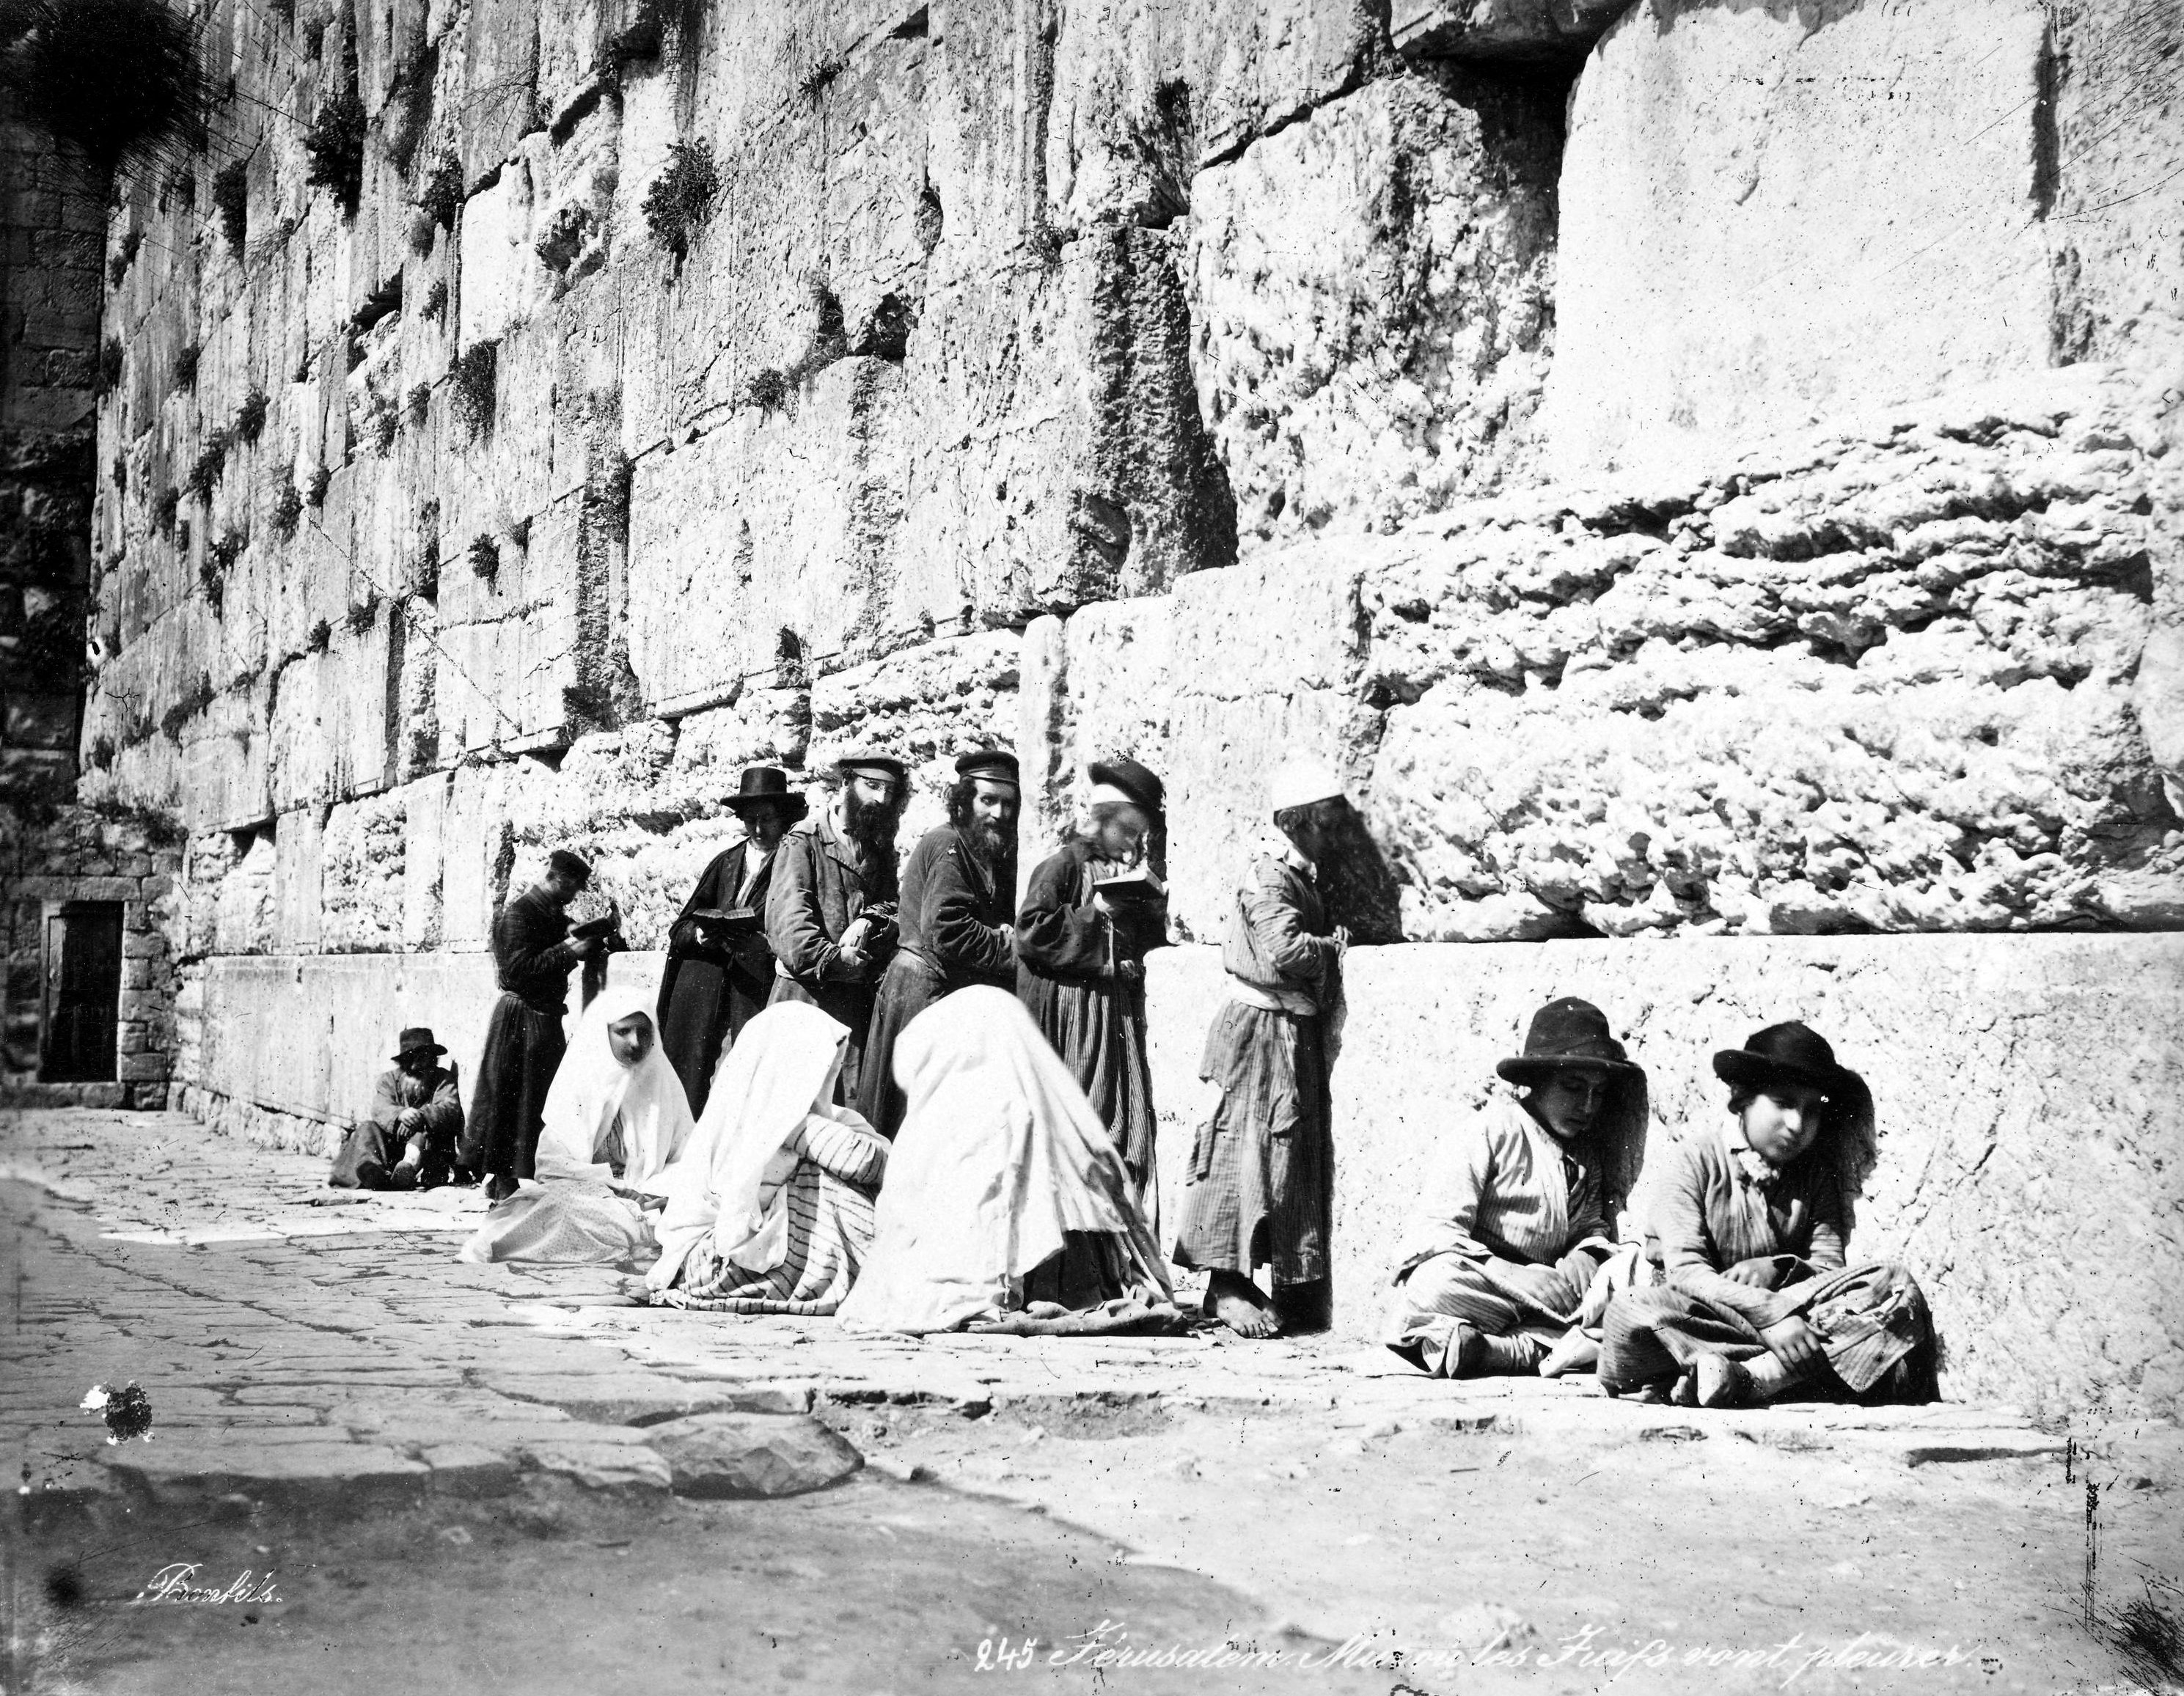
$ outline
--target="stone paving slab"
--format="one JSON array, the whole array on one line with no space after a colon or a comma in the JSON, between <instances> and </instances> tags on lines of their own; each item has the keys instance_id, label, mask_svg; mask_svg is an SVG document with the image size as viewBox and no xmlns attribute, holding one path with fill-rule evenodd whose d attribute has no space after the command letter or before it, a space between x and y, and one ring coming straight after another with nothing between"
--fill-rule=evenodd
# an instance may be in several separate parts
<instances>
[{"instance_id":1,"label":"stone paving slab","mask_svg":"<svg viewBox=\"0 0 2184 1696\"><path fill-rule=\"evenodd\" d=\"M815 1409L901 1408L1028 1425L1155 1406L1221 1418L1282 1412L1318 1420L1337 1443L1401 1427L1541 1437L1589 1447L1740 1439L1786 1450L1847 1449L1920 1467L1956 1460L2053 1456L2063 1447L2012 1408L1787 1406L1751 1413L1646 1407L1606 1398L1590 1377L1446 1382L1426 1378L1387 1352L1331 1336L1250 1343L1216 1332L1167 1338L853 1337L829 1321L729 1317L643 1305L638 1281L594 1268L473 1267L454 1259L456 1238L483 1209L474 1193L328 1198L322 1161L216 1139L179 1116L86 1112L14 1115L0 1123L0 1191L46 1256L17 1313L24 1381L0 1393L0 1441L56 1476L81 1459L140 1487L310 1493L352 1475L366 1497L375 1487L496 1490L525 1468L561 1472L593 1487L667 1488L667 1464L645 1443L646 1427L711 1412L800 1415ZM155 1392L159 1440L103 1449L94 1417L73 1411L85 1387L133 1376Z\"/></svg>"}]
</instances>

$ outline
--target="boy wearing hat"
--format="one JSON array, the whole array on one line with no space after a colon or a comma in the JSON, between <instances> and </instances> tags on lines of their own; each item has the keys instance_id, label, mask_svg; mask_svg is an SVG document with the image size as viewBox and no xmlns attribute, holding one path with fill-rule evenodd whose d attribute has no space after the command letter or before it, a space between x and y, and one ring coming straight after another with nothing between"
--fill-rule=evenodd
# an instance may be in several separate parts
<instances>
[{"instance_id":1,"label":"boy wearing hat","mask_svg":"<svg viewBox=\"0 0 2184 1696\"><path fill-rule=\"evenodd\" d=\"M1730 1089L1728 1124L1718 1132L1693 1131L1674 1146L1651 1200L1647 1248L1662 1282L1618 1294L1607 1308L1598 1373L1611 1393L1639 1392L1687 1405L1732 1406L1771 1401L1792 1390L1853 1395L1865 1401L1925 1401L1934 1395L1932 1333L1925 1298L1907 1271L1891 1262L1846 1268L1847 1227L1834 1144L1866 1095L1861 1080L1837 1063L1828 1042L1794 1020L1757 1032L1741 1049L1717 1052L1713 1069Z\"/></svg>"},{"instance_id":2,"label":"boy wearing hat","mask_svg":"<svg viewBox=\"0 0 2184 1696\"><path fill-rule=\"evenodd\" d=\"M694 1117L702 1114L717 1064L749 1018L767 1004L774 981L774 957L765 939L763 924L776 852L788 830L807 815L806 800L789 789L786 774L776 766L752 766L742 771L738 792L724 804L742 820L745 837L710 861L669 931L670 948L656 1006L661 1047L682 1082Z\"/></svg>"},{"instance_id":3,"label":"boy wearing hat","mask_svg":"<svg viewBox=\"0 0 2184 1696\"><path fill-rule=\"evenodd\" d=\"M1204 1311L1245 1337L1268 1337L1312 1317L1308 1288L1326 1284L1331 1212L1331 1134L1325 1022L1339 996L1347 932L1329 921L1317 884L1318 867L1348 805L1334 772L1316 760L1293 759L1277 771L1270 788L1271 817L1279 834L1260 843L1229 909L1223 955L1228 993L1209 1032L1199 1075L1221 1089L1220 1100L1193 1147L1174 1262L1209 1271ZM1271 1305L1251 1277L1257 1265L1270 1265L1274 1299Z\"/></svg>"},{"instance_id":4,"label":"boy wearing hat","mask_svg":"<svg viewBox=\"0 0 2184 1696\"><path fill-rule=\"evenodd\" d=\"M1143 956L1165 937L1165 905L1156 873L1155 845L1162 831L1164 791L1160 779L1134 759L1119 758L1091 763L1089 804L1070 838L1032 872L1016 917L1017 991L1044 1035L1072 1071L1123 1154L1149 1222L1158 1233L1156 1124L1145 1037Z\"/></svg>"},{"instance_id":5,"label":"boy wearing hat","mask_svg":"<svg viewBox=\"0 0 2184 1696\"><path fill-rule=\"evenodd\" d=\"M447 1182L463 1123L455 1070L437 1063L447 1049L437 1043L429 1026L403 1030L392 1067L379 1076L370 1114L351 1129L335 1159L329 1186L370 1189L414 1189Z\"/></svg>"},{"instance_id":6,"label":"boy wearing hat","mask_svg":"<svg viewBox=\"0 0 2184 1696\"><path fill-rule=\"evenodd\" d=\"M1574 1326L1594 1274L1613 1249L1602 1182L1606 1153L1594 1136L1607 1121L1617 1093L1642 1086L1643 1072L1629 1061L1597 1007L1565 997L1535 1015L1522 1054L1498 1063L1499 1076L1524 1093L1498 1093L1454 1136L1424 1193L1409 1252L1396 1269L1386 1340L1390 1348L1434 1375L1452 1377L1535 1373L1546 1354Z\"/></svg>"},{"instance_id":7,"label":"boy wearing hat","mask_svg":"<svg viewBox=\"0 0 2184 1696\"><path fill-rule=\"evenodd\" d=\"M557 848L549 854L545 874L536 885L507 900L493 920L492 946L500 994L492 1014L479 1065L471 1117L460 1154L463 1171L488 1176L488 1198L497 1202L514 1193L519 1179L532 1177L547 1093L566 1047L563 1030L569 972L580 964L604 954L604 937L572 938L566 908L591 881L591 867L574 853Z\"/></svg>"},{"instance_id":8,"label":"boy wearing hat","mask_svg":"<svg viewBox=\"0 0 2184 1696\"><path fill-rule=\"evenodd\" d=\"M799 1000L815 1004L851 1032L837 1086L840 1103L856 1101L878 980L893 942L898 890L894 837L907 797L907 768L892 757L860 754L842 758L821 779L832 792L820 817L790 831L777 853L766 909L766 939L776 959L770 1004Z\"/></svg>"},{"instance_id":9,"label":"boy wearing hat","mask_svg":"<svg viewBox=\"0 0 2184 1696\"><path fill-rule=\"evenodd\" d=\"M906 1108L904 1093L892 1074L892 1055L896 1036L917 1014L947 993L975 983L1013 988L1015 963L1013 913L1020 785L1017 758L1005 750L986 749L964 753L956 762L957 778L947 795L948 822L924 835L908 855L900 878L900 943L881 980L866 1044L857 1109L881 1135L892 1139Z\"/></svg>"}]
</instances>

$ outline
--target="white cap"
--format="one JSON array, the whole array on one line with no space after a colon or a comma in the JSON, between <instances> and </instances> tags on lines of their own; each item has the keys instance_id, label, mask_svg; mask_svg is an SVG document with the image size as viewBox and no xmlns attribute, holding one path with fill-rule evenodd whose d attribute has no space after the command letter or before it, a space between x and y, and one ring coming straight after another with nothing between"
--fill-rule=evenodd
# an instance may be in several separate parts
<instances>
[{"instance_id":1,"label":"white cap","mask_svg":"<svg viewBox=\"0 0 2184 1696\"><path fill-rule=\"evenodd\" d=\"M1341 798L1344 792L1340 780L1330 766L1311 756L1292 753L1273 772L1269 783L1269 812L1276 813L1319 801Z\"/></svg>"}]
</instances>

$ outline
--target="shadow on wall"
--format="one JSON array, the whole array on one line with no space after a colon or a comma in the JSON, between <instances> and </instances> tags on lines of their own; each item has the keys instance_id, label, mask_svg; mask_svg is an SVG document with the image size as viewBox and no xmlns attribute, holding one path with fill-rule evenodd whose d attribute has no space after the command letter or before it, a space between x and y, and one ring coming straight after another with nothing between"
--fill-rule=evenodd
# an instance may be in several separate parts
<instances>
[{"instance_id":1,"label":"shadow on wall","mask_svg":"<svg viewBox=\"0 0 2184 1696\"><path fill-rule=\"evenodd\" d=\"M1394 873L1367 829L1363 817L1353 805L1343 808L1335 846L1323 857L1318 881L1331 921L1348 927L1354 943L1368 946L1401 943L1399 888Z\"/></svg>"}]
</instances>

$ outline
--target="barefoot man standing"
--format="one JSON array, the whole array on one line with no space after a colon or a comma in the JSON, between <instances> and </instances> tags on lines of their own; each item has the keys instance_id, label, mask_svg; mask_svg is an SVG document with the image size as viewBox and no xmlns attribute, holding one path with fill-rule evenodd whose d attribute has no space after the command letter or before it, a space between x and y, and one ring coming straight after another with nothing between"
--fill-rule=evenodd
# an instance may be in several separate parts
<instances>
[{"instance_id":1,"label":"barefoot man standing","mask_svg":"<svg viewBox=\"0 0 2184 1696\"><path fill-rule=\"evenodd\" d=\"M1247 1337L1274 1336L1291 1314L1313 1310L1305 1291L1328 1280L1332 1151L1325 1025L1339 992L1347 931L1328 922L1316 870L1348 805L1334 773L1318 761L1294 758L1276 772L1271 787L1272 817L1279 833L1260 844L1229 911L1223 956L1229 996L1210 1029L1200 1076L1221 1087L1221 1100L1195 1141L1185 1188L1175 1263L1210 1272L1204 1310ZM1270 1304L1250 1276L1258 1265L1270 1265L1274 1300Z\"/></svg>"}]
</instances>

